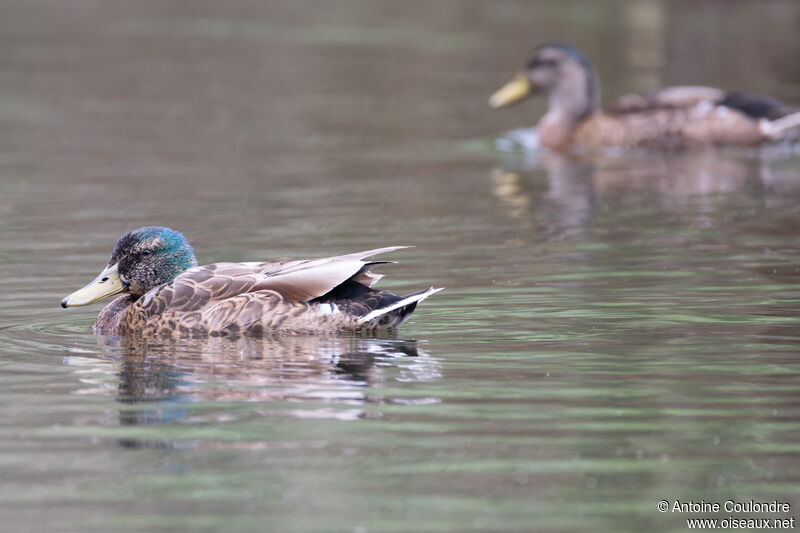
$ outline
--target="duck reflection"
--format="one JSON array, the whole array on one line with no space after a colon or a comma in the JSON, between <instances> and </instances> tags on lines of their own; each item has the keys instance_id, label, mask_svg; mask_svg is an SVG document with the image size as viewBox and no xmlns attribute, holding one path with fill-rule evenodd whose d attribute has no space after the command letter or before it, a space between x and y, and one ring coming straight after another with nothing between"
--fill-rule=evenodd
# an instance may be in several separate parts
<instances>
[{"instance_id":1,"label":"duck reflection","mask_svg":"<svg viewBox=\"0 0 800 533\"><path fill-rule=\"evenodd\" d=\"M267 405L258 407L259 413L302 418L332 418L349 420L378 415L363 409L364 404L393 403L392 399L372 390L391 381L417 382L437 380L441 375L438 362L420 349L416 340L384 336L380 338L309 336L249 337L156 341L133 337L99 337L102 349L101 359L113 361L118 369L118 401L125 406L119 410L119 425L126 426L178 423L216 423L232 421L253 409L236 408L238 402L262 402ZM119 441L122 446L175 445L170 441L124 439ZM209 409L206 402L214 402Z\"/></svg>"},{"instance_id":2,"label":"duck reflection","mask_svg":"<svg viewBox=\"0 0 800 533\"><path fill-rule=\"evenodd\" d=\"M581 233L586 224L594 217L595 205L592 176L595 169L592 164L555 154L542 160L547 173L547 183L539 185L526 176L530 169L539 170L538 161L526 160L523 167L512 165L508 168L495 168L492 172L493 194L505 204L511 217L518 219L522 219L534 213L544 232L554 235L566 236L575 233Z\"/></svg>"},{"instance_id":3,"label":"duck reflection","mask_svg":"<svg viewBox=\"0 0 800 533\"><path fill-rule=\"evenodd\" d=\"M764 209L771 199L783 192L800 189L796 157L791 153L791 146L747 152L712 150L678 153L649 152L595 156L584 154L565 154L540 150L525 150L521 153L509 154L501 166L491 170L492 192L500 201L508 216L519 221L532 221L541 232L555 238L565 238L584 234L594 225L601 212L622 208L652 208L669 213L684 214L688 205L692 210L725 213L723 202L731 198L730 193L746 193L737 197L738 202L748 202L756 210Z\"/></svg>"}]
</instances>

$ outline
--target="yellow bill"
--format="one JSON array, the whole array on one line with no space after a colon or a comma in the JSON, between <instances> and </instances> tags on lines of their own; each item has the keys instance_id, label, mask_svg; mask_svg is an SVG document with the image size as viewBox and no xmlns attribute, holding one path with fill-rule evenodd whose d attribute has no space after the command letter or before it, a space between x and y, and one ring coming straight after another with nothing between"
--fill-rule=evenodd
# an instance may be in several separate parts
<instances>
[{"instance_id":1,"label":"yellow bill","mask_svg":"<svg viewBox=\"0 0 800 533\"><path fill-rule=\"evenodd\" d=\"M109 296L123 292L125 288L119 277L118 270L118 265L114 264L106 268L91 282L84 287L73 293L62 300L61 304L63 308L87 305Z\"/></svg>"},{"instance_id":2,"label":"yellow bill","mask_svg":"<svg viewBox=\"0 0 800 533\"><path fill-rule=\"evenodd\" d=\"M533 88L527 76L524 72L520 72L511 80L493 94L489 100L489 107L496 109L514 103L528 96L533 92Z\"/></svg>"}]
</instances>

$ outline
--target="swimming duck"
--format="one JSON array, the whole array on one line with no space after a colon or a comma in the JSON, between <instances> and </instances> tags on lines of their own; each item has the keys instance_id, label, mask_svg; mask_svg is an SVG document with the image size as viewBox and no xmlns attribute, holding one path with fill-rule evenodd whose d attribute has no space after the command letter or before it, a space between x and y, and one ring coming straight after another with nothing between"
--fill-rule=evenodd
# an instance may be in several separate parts
<instances>
[{"instance_id":1,"label":"swimming duck","mask_svg":"<svg viewBox=\"0 0 800 533\"><path fill-rule=\"evenodd\" d=\"M344 331L363 331L397 326L407 319L420 301L441 290L432 288L403 297L370 287L383 276L371 272L372 268L388 261L364 261L368 257L408 247L392 246L339 256L315 259L280 259L272 262L220 263L199 266L193 248L180 232L164 227L148 226L126 233L116 243L107 266L91 283L63 299L61 304L63 308L86 305L112 295L121 294L101 311L94 325L95 333L111 335L138 334L171 336L282 333L318 333Z\"/></svg>"},{"instance_id":2,"label":"swimming duck","mask_svg":"<svg viewBox=\"0 0 800 533\"><path fill-rule=\"evenodd\" d=\"M717 88L698 86L680 86L665 88L651 94L635 94L623 96L606 109L600 109L598 78L592 65L584 53L569 44L552 44L539 45L526 69L491 96L489 105L496 109L518 101L537 91L542 91L548 95L548 112L538 121L537 129L541 144L549 148L564 150L574 146L589 149L609 147L645 147L674 149L714 145L751 146L782 140L793 134L792 130L800 126L800 112L771 97L741 92L727 92Z\"/></svg>"}]
</instances>

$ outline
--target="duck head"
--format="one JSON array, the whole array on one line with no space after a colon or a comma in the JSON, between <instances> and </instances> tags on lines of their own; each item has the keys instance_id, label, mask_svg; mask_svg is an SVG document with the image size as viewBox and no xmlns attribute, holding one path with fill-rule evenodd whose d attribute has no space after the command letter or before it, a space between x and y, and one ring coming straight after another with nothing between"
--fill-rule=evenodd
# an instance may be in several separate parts
<instances>
[{"instance_id":1,"label":"duck head","mask_svg":"<svg viewBox=\"0 0 800 533\"><path fill-rule=\"evenodd\" d=\"M103 298L121 293L127 293L138 297L154 287L170 282L182 272L197 265L194 250L187 240L181 233L166 227L148 226L124 234L116 243L107 266L92 282L63 299L61 304L64 308L90 304Z\"/></svg>"},{"instance_id":2,"label":"duck head","mask_svg":"<svg viewBox=\"0 0 800 533\"><path fill-rule=\"evenodd\" d=\"M540 92L545 93L548 98L548 112L539 124L556 124L570 127L599 108L599 90L596 72L584 53L569 44L551 43L539 46L525 69L492 95L489 100L490 107L497 109L522 100L531 95Z\"/></svg>"}]
</instances>

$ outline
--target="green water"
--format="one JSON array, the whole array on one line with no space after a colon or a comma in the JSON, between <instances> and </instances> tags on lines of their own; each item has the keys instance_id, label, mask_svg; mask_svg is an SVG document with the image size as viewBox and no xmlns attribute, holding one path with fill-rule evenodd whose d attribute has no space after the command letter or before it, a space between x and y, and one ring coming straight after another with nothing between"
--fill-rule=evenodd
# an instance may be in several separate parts
<instances>
[{"instance_id":1,"label":"green water","mask_svg":"<svg viewBox=\"0 0 800 533\"><path fill-rule=\"evenodd\" d=\"M4 531L298 531L325 532L492 531L686 531L686 519L707 515L658 512L658 501L788 501L792 512L748 516L791 518L800 504L800 157L792 146L757 152L617 155L596 159L499 152L492 139L509 129L533 124L545 104L536 100L500 113L487 110L486 97L522 64L528 51L541 40L572 41L589 51L601 74L606 96L673 83L708 83L766 92L797 103L800 7L794 2L483 2L476 0L403 3L385 1L301 2L12 1L0 7L0 468L0 518ZM59 301L101 271L119 234L148 223L172 226L189 236L202 263L332 255L394 244L417 247L392 253L381 286L400 292L445 285L398 332L370 337L300 337L142 342L93 336L90 326L101 306L62 310Z\"/></svg>"}]
</instances>

